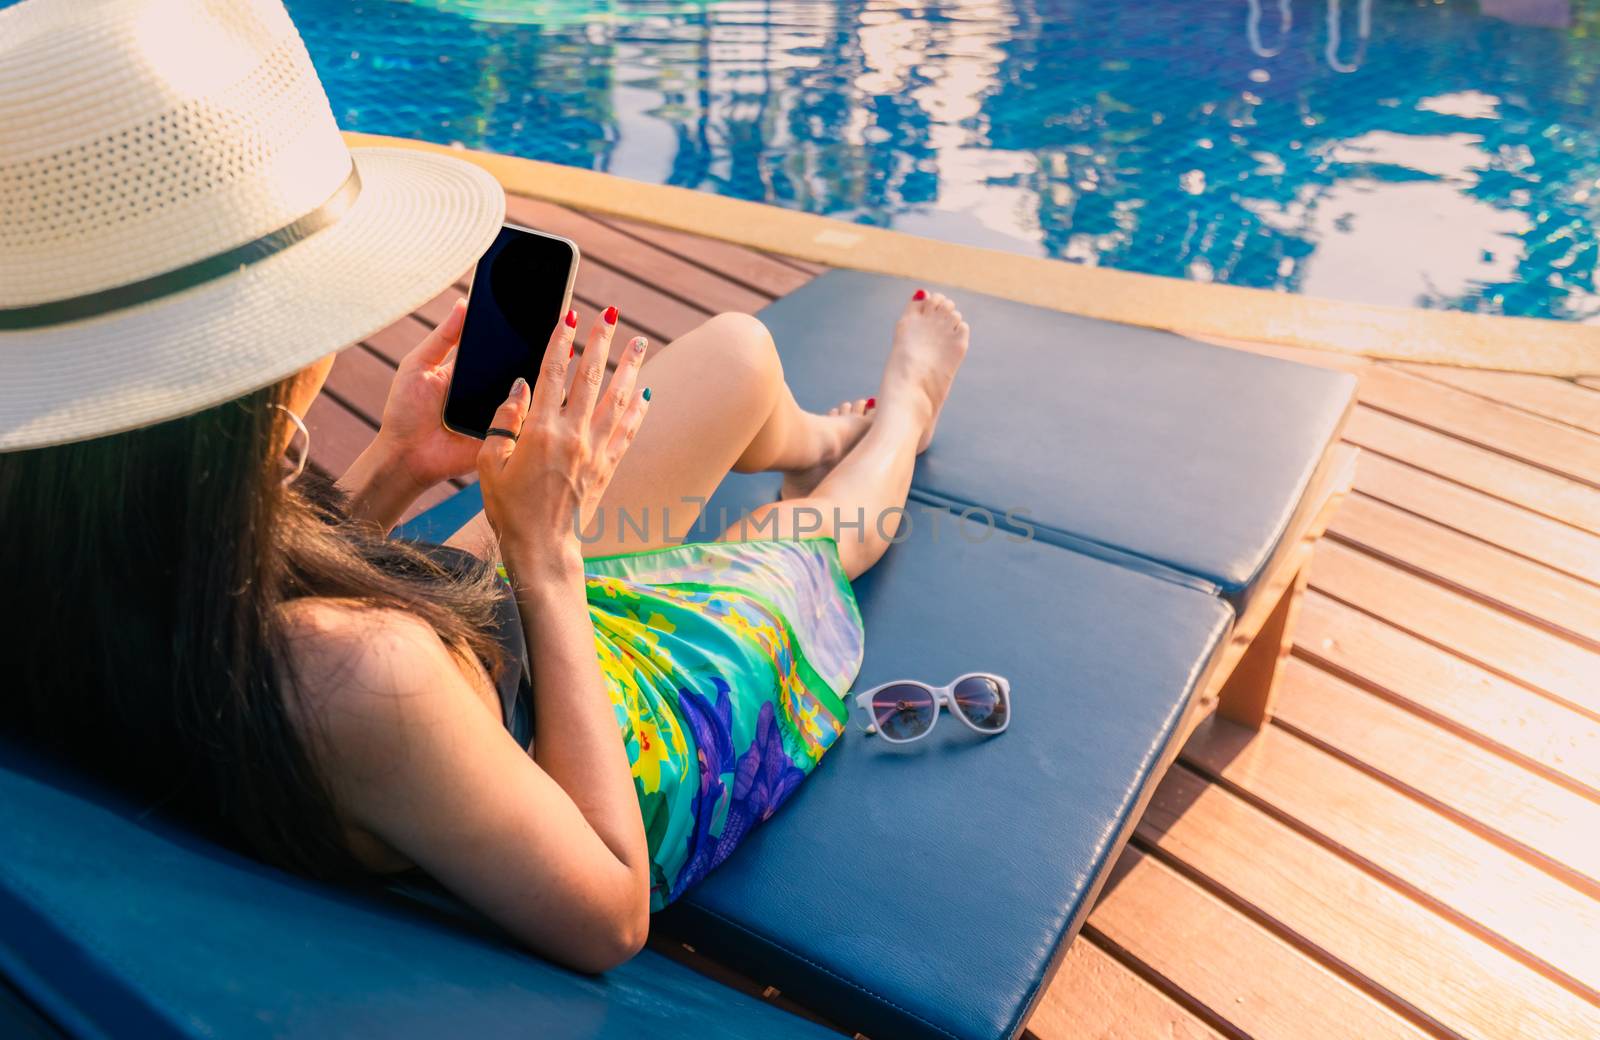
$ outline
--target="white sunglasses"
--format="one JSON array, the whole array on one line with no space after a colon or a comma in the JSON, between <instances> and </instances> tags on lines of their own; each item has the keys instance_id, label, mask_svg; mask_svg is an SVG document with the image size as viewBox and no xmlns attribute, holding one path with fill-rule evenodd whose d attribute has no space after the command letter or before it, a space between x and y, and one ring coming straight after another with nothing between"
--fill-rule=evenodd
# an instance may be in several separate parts
<instances>
[{"instance_id":1,"label":"white sunglasses","mask_svg":"<svg viewBox=\"0 0 1600 1040\"><path fill-rule=\"evenodd\" d=\"M887 742L906 743L925 737L932 731L942 708L947 707L970 729L985 736L1005 732L1011 717L1009 681L986 671L963 674L945 687L935 687L917 680L898 680L882 684L856 695L856 705L868 712L872 720L866 728L868 734L878 734Z\"/></svg>"}]
</instances>

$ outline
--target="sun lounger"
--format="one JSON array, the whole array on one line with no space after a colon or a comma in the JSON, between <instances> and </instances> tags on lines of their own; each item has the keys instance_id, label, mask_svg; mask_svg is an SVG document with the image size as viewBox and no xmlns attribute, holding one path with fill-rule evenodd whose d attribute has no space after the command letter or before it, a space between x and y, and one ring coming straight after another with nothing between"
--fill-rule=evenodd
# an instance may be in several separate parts
<instances>
[{"instance_id":1,"label":"sun lounger","mask_svg":"<svg viewBox=\"0 0 1600 1040\"><path fill-rule=\"evenodd\" d=\"M1349 476L1350 458L1332 447L1355 388L1348 376L962 293L960 305L979 337L915 480L909 533L857 586L869 636L860 685L911 676L939 682L976 668L1010 677L1016 718L1006 735L986 740L952 724L912 747L893 748L853 727L782 811L656 922L658 934L672 935L852 1031L878 1038L1016 1036L1105 880L1153 788L1198 719L1213 708L1256 726L1265 720L1309 552ZM192 999L198 1012L247 1016L258 999L293 1032L311 1035L336 1018L294 1018L294 1011L326 1004L338 1016L364 1009L380 1021L431 1023L471 1005L480 1036L508 1032L520 1000L531 1020L565 1013L573 1035L604 1035L654 1008L695 1035L805 1035L806 1023L648 955L602 982L563 973L438 916L326 892L178 838L150 839L162 854L229 866L229 901L204 877L141 897L173 869L119 868L118 857L156 854L133 843L107 854L80 823L18 839L34 860L94 861L96 874L46 897L8 866L14 852L0 843L0 886L46 930L80 937L79 902L114 910L123 890L171 911L112 917L115 933L147 952L113 972L119 1001L171 983L158 998L177 1022ZM915 286L893 279L835 271L765 310L801 403L817 408L874 391L887 327ZM257 952L248 942L213 939L196 921L236 913L253 922L252 887L307 907L338 907L300 948L355 962L370 945L396 952L402 984L380 972L297 971L254 989ZM732 477L718 491L696 536L708 537L777 490L774 477ZM477 509L470 489L408 526L403 536L441 539ZM0 962L12 980L51 976L50 951ZM106 811L58 792L41 816L70 818L74 804L103 822ZM93 933L65 944L80 958L99 944ZM68 994L62 1005L79 1008L92 994ZM453 964L497 966L457 976Z\"/></svg>"}]
</instances>

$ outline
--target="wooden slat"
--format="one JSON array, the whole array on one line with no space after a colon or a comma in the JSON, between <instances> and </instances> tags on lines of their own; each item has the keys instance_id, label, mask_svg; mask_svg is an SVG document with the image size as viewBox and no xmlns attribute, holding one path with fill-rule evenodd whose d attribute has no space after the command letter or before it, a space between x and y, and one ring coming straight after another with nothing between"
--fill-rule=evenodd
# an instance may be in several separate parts
<instances>
[{"instance_id":1,"label":"wooden slat","mask_svg":"<svg viewBox=\"0 0 1600 1040\"><path fill-rule=\"evenodd\" d=\"M589 305L579 330L586 329L589 319L607 306L618 306L623 321L658 343L667 343L695 328L711 316L711 312L682 302L631 276L598 262L584 261L580 265L575 294Z\"/></svg>"},{"instance_id":2,"label":"wooden slat","mask_svg":"<svg viewBox=\"0 0 1600 1040\"><path fill-rule=\"evenodd\" d=\"M342 475L368 445L376 432L376 428L329 395L323 394L314 401L304 418L311 437L311 450L310 463L327 475L336 478Z\"/></svg>"},{"instance_id":3,"label":"wooden slat","mask_svg":"<svg viewBox=\"0 0 1600 1040\"><path fill-rule=\"evenodd\" d=\"M1600 959L1593 955L1592 937L1600 932L1600 904L1482 837L1274 725L1256 733L1214 718L1203 722L1182 752L1182 761L1212 779L1219 779L1346 857L1471 930L1478 931L1591 1002L1600 1002Z\"/></svg>"},{"instance_id":4,"label":"wooden slat","mask_svg":"<svg viewBox=\"0 0 1600 1040\"><path fill-rule=\"evenodd\" d=\"M391 365L370 350L358 346L346 350L340 354L328 376L324 391L334 396L374 427L380 424L384 405L395 370Z\"/></svg>"},{"instance_id":5,"label":"wooden slat","mask_svg":"<svg viewBox=\"0 0 1600 1040\"><path fill-rule=\"evenodd\" d=\"M682 258L575 211L538 200L509 195L507 202L507 220L571 238L578 243L581 256L593 257L611 267L645 281L665 293L705 311L757 311L771 298L709 272Z\"/></svg>"},{"instance_id":6,"label":"wooden slat","mask_svg":"<svg viewBox=\"0 0 1600 1040\"><path fill-rule=\"evenodd\" d=\"M1390 625L1312 590L1307 594L1296 635L1295 653L1376 692L1414 713L1589 796L1600 800L1600 722L1437 648Z\"/></svg>"},{"instance_id":7,"label":"wooden slat","mask_svg":"<svg viewBox=\"0 0 1600 1040\"><path fill-rule=\"evenodd\" d=\"M1333 351L1266 343L1202 334L1189 334L1180 329L1175 331L1200 341L1247 352L1261 354L1312 366L1350 372L1358 377L1376 362L1364 357Z\"/></svg>"},{"instance_id":8,"label":"wooden slat","mask_svg":"<svg viewBox=\"0 0 1600 1040\"><path fill-rule=\"evenodd\" d=\"M781 254L769 254L776 259L813 276L822 274L829 270L828 266Z\"/></svg>"},{"instance_id":9,"label":"wooden slat","mask_svg":"<svg viewBox=\"0 0 1600 1040\"><path fill-rule=\"evenodd\" d=\"M413 316L407 316L367 338L364 344L385 359L391 366L395 365L431 331L432 326Z\"/></svg>"},{"instance_id":10,"label":"wooden slat","mask_svg":"<svg viewBox=\"0 0 1600 1040\"><path fill-rule=\"evenodd\" d=\"M1328 533L1387 561L1425 575L1460 592L1482 600L1600 650L1600 588L1376 500L1358 495L1346 499Z\"/></svg>"},{"instance_id":11,"label":"wooden slat","mask_svg":"<svg viewBox=\"0 0 1600 1040\"><path fill-rule=\"evenodd\" d=\"M1485 398L1512 405L1525 411L1600 435L1600 394L1570 381L1537 374L1503 372L1410 363L1396 366L1409 373L1479 395Z\"/></svg>"},{"instance_id":12,"label":"wooden slat","mask_svg":"<svg viewBox=\"0 0 1600 1040\"><path fill-rule=\"evenodd\" d=\"M814 275L801 271L766 254L730 243L647 224L611 217L596 217L600 221L740 284L770 299L788 294L811 280Z\"/></svg>"},{"instance_id":13,"label":"wooden slat","mask_svg":"<svg viewBox=\"0 0 1600 1040\"><path fill-rule=\"evenodd\" d=\"M465 298L466 294L457 287L451 286L417 308L412 314L430 330L436 327L448 317L457 300Z\"/></svg>"},{"instance_id":14,"label":"wooden slat","mask_svg":"<svg viewBox=\"0 0 1600 1040\"><path fill-rule=\"evenodd\" d=\"M1364 495L1388 503L1592 583L1600 584L1600 536L1583 531L1373 452L1361 452L1355 488Z\"/></svg>"},{"instance_id":15,"label":"wooden slat","mask_svg":"<svg viewBox=\"0 0 1600 1040\"><path fill-rule=\"evenodd\" d=\"M1600 488L1600 437L1487 401L1473 394L1413 376L1391 366L1378 365L1362 374L1361 402L1434 429Z\"/></svg>"},{"instance_id":16,"label":"wooden slat","mask_svg":"<svg viewBox=\"0 0 1600 1040\"><path fill-rule=\"evenodd\" d=\"M1472 445L1458 439L1366 407L1355 408L1343 436L1360 447L1428 471L1551 518L1600 534L1600 492L1586 485Z\"/></svg>"},{"instance_id":17,"label":"wooden slat","mask_svg":"<svg viewBox=\"0 0 1600 1040\"><path fill-rule=\"evenodd\" d=\"M1070 945L1057 974L1029 1020L1025 1035L1035 1040L1118 1040L1122 1038L1168 1038L1172 1040L1221 1040L1221 1035L1086 938Z\"/></svg>"},{"instance_id":18,"label":"wooden slat","mask_svg":"<svg viewBox=\"0 0 1600 1040\"><path fill-rule=\"evenodd\" d=\"M1287 934L1305 948L1452 1035L1507 1040L1600 1035L1600 1009L1240 799L1180 766L1164 778L1138 828L1138 837Z\"/></svg>"},{"instance_id":19,"label":"wooden slat","mask_svg":"<svg viewBox=\"0 0 1600 1040\"><path fill-rule=\"evenodd\" d=\"M1131 847L1126 848L1085 928L1096 941L1107 944L1117 956L1137 962L1173 996L1214 1024L1224 1022L1253 1040L1333 1040L1423 1037L1421 1030L1159 861Z\"/></svg>"},{"instance_id":20,"label":"wooden slat","mask_svg":"<svg viewBox=\"0 0 1600 1040\"><path fill-rule=\"evenodd\" d=\"M1327 538L1318 545L1310 585L1442 648L1600 719L1600 690L1595 681L1596 655L1573 643L1335 541Z\"/></svg>"},{"instance_id":21,"label":"wooden slat","mask_svg":"<svg viewBox=\"0 0 1600 1040\"><path fill-rule=\"evenodd\" d=\"M1415 797L1452 815L1459 822L1482 831L1536 865L1600 899L1600 801L1577 793L1356 686L1300 658L1286 661L1275 722Z\"/></svg>"}]
</instances>

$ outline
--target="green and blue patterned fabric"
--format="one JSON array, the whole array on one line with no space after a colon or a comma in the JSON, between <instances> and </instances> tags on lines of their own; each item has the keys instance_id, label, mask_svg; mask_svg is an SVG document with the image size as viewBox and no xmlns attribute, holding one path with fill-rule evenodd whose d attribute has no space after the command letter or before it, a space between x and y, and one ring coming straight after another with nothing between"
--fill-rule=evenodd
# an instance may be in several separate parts
<instances>
[{"instance_id":1,"label":"green and blue patterned fabric","mask_svg":"<svg viewBox=\"0 0 1600 1040\"><path fill-rule=\"evenodd\" d=\"M587 596L599 661L625 742L644 819L652 863L652 909L660 909L722 862L754 827L773 816L843 731L849 715L843 698L860 668L864 635L858 606L831 538L694 544L586 560Z\"/></svg>"}]
</instances>

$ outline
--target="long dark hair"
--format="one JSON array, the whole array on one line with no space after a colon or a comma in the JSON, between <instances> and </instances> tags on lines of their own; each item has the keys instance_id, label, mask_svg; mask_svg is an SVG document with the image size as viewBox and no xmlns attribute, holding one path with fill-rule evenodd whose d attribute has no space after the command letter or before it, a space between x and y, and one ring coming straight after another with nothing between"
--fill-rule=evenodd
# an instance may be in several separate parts
<instances>
[{"instance_id":1,"label":"long dark hair","mask_svg":"<svg viewBox=\"0 0 1600 1040\"><path fill-rule=\"evenodd\" d=\"M0 455L0 584L12 621L0 627L0 733L65 756L281 866L322 877L360 876L310 746L296 726L289 699L299 694L287 660L283 605L298 597L319 596L403 609L426 620L454 650L499 661L487 633L493 616L494 578L487 566L448 571L421 552L347 516L332 485L309 474L286 490L278 449L288 418L273 406L285 402L293 379L199 413L144 429L62 446Z\"/></svg>"}]
</instances>

